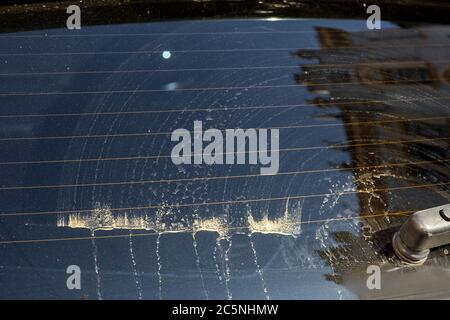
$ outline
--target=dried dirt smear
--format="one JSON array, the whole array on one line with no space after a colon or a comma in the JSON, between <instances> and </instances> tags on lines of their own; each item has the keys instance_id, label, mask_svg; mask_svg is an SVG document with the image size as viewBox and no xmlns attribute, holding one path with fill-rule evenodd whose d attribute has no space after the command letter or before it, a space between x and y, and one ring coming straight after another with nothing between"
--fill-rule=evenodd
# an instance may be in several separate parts
<instances>
[{"instance_id":1,"label":"dried dirt smear","mask_svg":"<svg viewBox=\"0 0 450 320\"><path fill-rule=\"evenodd\" d=\"M230 222L227 212L210 217L201 217L197 212L188 218L179 218L172 208L163 209L159 209L152 215L143 213L129 212L114 212L108 206L96 204L91 212L60 214L57 220L57 227L82 228L94 230L133 229L148 230L152 230L158 233L189 232L208 231L217 232L220 237L226 237L231 234L240 232L253 233L279 234L297 236L301 233L301 225L302 201L296 201L291 203L286 201L284 212L271 218L269 213L264 213L261 218L256 218L251 209L247 207L245 217L237 222Z\"/></svg>"}]
</instances>

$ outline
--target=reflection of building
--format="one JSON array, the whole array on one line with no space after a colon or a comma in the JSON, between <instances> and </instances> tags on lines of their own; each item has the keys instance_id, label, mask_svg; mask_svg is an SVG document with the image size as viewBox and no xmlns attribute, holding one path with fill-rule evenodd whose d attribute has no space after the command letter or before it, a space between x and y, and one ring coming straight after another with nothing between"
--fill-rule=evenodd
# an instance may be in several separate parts
<instances>
[{"instance_id":1,"label":"reflection of building","mask_svg":"<svg viewBox=\"0 0 450 320\"><path fill-rule=\"evenodd\" d=\"M364 32L350 33L337 29L316 27L321 47L321 50L302 50L296 53L301 57L319 60L319 65L302 65L303 73L295 75L297 82L306 84L310 91L318 93L330 91L330 97L351 99L355 97L359 99L366 98L373 99L381 93L391 95L385 90L397 90L418 85L423 85L425 89L434 89L435 96L444 95L450 93L449 81L450 65L450 55L447 49L448 45L448 28L441 27L409 29L389 29L378 32ZM344 82L355 82L359 85L348 88L340 86L327 86L327 84L340 83Z\"/></svg>"},{"instance_id":2,"label":"reflection of building","mask_svg":"<svg viewBox=\"0 0 450 320\"><path fill-rule=\"evenodd\" d=\"M338 107L338 116L344 123L348 144L357 146L347 148L351 159L353 172L356 187L359 192L359 200L361 215L389 212L409 211L443 204L450 201L448 186L437 185L426 188L404 190L400 192L388 191L395 188L427 184L448 183L450 173L449 155L450 117L450 59L449 42L450 27L440 27L404 29L391 29L352 33L336 29L317 27L320 50L301 50L297 52L298 57L318 60L318 64L301 65L302 72L294 76L297 83L304 85L317 96L309 103L331 111ZM373 252L383 250L390 237L385 237L383 241L377 243L375 235L385 233L389 228L397 226L404 217L398 216L379 219L362 219L364 240L348 234L334 234L343 247L330 249L320 254L326 259L331 256L352 256L345 261L360 261L378 263L395 262L384 254L379 257ZM357 266L353 262L345 265L338 261L329 262L338 276Z\"/></svg>"},{"instance_id":3,"label":"reflection of building","mask_svg":"<svg viewBox=\"0 0 450 320\"><path fill-rule=\"evenodd\" d=\"M349 144L358 144L389 140L424 140L449 136L450 126L448 103L450 96L450 83L447 78L450 68L450 53L444 45L449 45L448 36L450 29L442 27L407 29L389 29L378 32L365 32L351 33L336 29L318 27L317 31L321 50L303 50L296 53L301 57L314 58L318 60L319 64L302 65L302 73L295 75L296 82L307 85L309 90L320 96L310 103L323 107L338 107L341 111L339 115L345 123ZM351 148L352 166L372 166L383 162L414 162L434 159L438 160L447 159L449 147L448 140L418 142L414 144L382 144L373 147L365 146ZM367 188L368 182L373 189L389 188L389 182L382 178L368 181L367 177L373 175L373 168L366 170L358 170L354 172L359 189ZM448 167L439 162L427 164L425 174L441 179L448 176ZM364 212L372 212L367 200L361 199L361 207ZM407 177L408 172L401 172L402 178L414 180L415 177ZM412 119L433 117L434 119L419 121ZM361 125L360 122L375 122L370 125ZM417 174L416 170L410 170L409 174Z\"/></svg>"}]
</instances>

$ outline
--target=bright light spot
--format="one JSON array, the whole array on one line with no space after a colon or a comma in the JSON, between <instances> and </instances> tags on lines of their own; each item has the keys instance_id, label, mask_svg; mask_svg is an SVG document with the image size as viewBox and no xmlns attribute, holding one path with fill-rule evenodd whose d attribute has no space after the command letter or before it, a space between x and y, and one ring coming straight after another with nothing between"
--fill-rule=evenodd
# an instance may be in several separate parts
<instances>
[{"instance_id":1,"label":"bright light spot","mask_svg":"<svg viewBox=\"0 0 450 320\"><path fill-rule=\"evenodd\" d=\"M167 90L174 90L178 89L179 86L177 82L170 82L172 83L168 83L163 86L164 89Z\"/></svg>"},{"instance_id":2,"label":"bright light spot","mask_svg":"<svg viewBox=\"0 0 450 320\"><path fill-rule=\"evenodd\" d=\"M171 52L169 51L163 51L162 56L164 59L169 59L171 56Z\"/></svg>"},{"instance_id":3,"label":"bright light spot","mask_svg":"<svg viewBox=\"0 0 450 320\"><path fill-rule=\"evenodd\" d=\"M266 19L268 20L266 21L278 21L282 19L275 17L271 17Z\"/></svg>"}]
</instances>

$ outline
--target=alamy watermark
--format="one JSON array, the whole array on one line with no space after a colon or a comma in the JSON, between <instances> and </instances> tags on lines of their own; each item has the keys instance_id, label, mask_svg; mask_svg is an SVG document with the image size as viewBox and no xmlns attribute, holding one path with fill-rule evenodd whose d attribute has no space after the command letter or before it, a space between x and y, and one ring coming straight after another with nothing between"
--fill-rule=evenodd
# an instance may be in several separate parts
<instances>
[{"instance_id":1,"label":"alamy watermark","mask_svg":"<svg viewBox=\"0 0 450 320\"><path fill-rule=\"evenodd\" d=\"M77 5L71 5L66 8L66 13L71 15L67 18L66 23L67 29L72 30L77 29L81 29L81 10L79 6Z\"/></svg>"},{"instance_id":2,"label":"alamy watermark","mask_svg":"<svg viewBox=\"0 0 450 320\"><path fill-rule=\"evenodd\" d=\"M369 290L373 290L375 289L380 290L381 288L381 271L379 266L375 265L369 265L367 268L366 273L369 274L369 275L366 281L366 285Z\"/></svg>"},{"instance_id":3,"label":"alamy watermark","mask_svg":"<svg viewBox=\"0 0 450 320\"><path fill-rule=\"evenodd\" d=\"M202 121L194 121L194 128L193 132L183 128L179 128L172 132L171 141L175 141L179 142L173 148L171 154L172 161L175 165L188 164L247 164L255 165L259 163L261 165L260 172L263 175L272 175L277 173L279 169L279 129L230 129L222 130L211 128L203 131L203 125Z\"/></svg>"},{"instance_id":4,"label":"alamy watermark","mask_svg":"<svg viewBox=\"0 0 450 320\"><path fill-rule=\"evenodd\" d=\"M377 30L381 29L381 10L379 6L377 5L369 5L366 10L366 13L371 15L367 18L366 25L369 30L379 29ZM364 6L366 6L365 3Z\"/></svg>"},{"instance_id":5,"label":"alamy watermark","mask_svg":"<svg viewBox=\"0 0 450 320\"><path fill-rule=\"evenodd\" d=\"M80 290L81 288L81 270L79 266L77 265L71 265L67 267L66 272L66 273L71 275L66 279L66 285L69 290L75 290L73 289Z\"/></svg>"}]
</instances>

